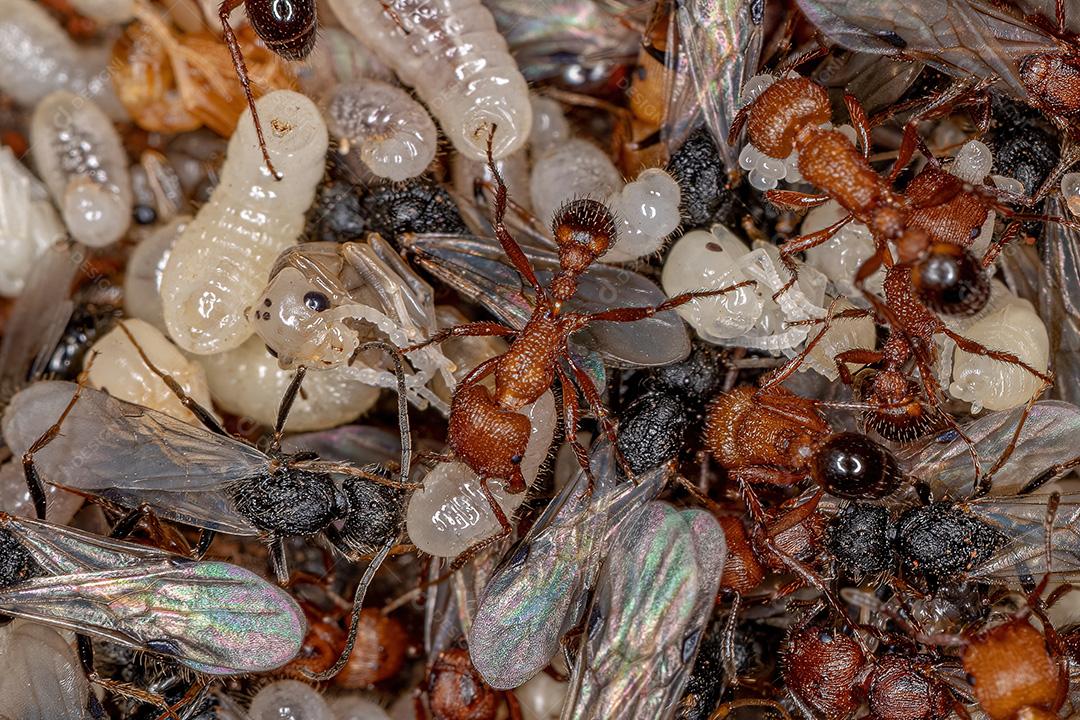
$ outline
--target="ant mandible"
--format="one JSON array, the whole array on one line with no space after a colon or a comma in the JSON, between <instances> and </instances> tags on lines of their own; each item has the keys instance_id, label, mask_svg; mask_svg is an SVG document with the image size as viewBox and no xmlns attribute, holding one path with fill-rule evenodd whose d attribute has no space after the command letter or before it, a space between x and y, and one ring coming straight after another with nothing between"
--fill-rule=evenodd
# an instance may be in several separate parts
<instances>
[{"instance_id":1,"label":"ant mandible","mask_svg":"<svg viewBox=\"0 0 1080 720\"><path fill-rule=\"evenodd\" d=\"M582 468L589 469L588 451L576 440L579 415L574 383L564 366L572 373L579 389L614 446L614 429L591 378L577 363L568 349L568 337L594 322L632 322L648 318L696 299L720 295L753 283L749 281L715 290L682 293L656 306L615 308L593 313L566 312L562 307L576 295L578 278L615 242L617 234L615 215L602 203L588 198L568 201L555 212L551 228L558 247L560 269L547 288L541 285L527 257L504 223L509 194L492 156L493 126L487 144L487 161L496 186L493 227L499 242L514 268L536 295L531 317L520 331L496 322L474 322L446 328L422 343L402 349L405 354L455 336L514 336L507 353L486 360L470 372L456 388L451 404L448 445L455 457L470 467L481 480L480 486L501 527L501 532L470 547L454 561L457 568L483 547L510 534L513 529L488 487L488 480L504 479L507 491L516 495L526 489L520 466L531 431L531 421L519 410L541 398L557 377L563 390L563 415L567 437ZM494 394L480 381L494 373Z\"/></svg>"},{"instance_id":2,"label":"ant mandible","mask_svg":"<svg viewBox=\"0 0 1080 720\"><path fill-rule=\"evenodd\" d=\"M252 28L269 49L286 60L298 61L306 58L314 47L317 31L316 0L223 0L219 8L219 18L222 24L224 40L230 52L235 70L242 86L253 118L261 151L268 170L277 179L282 179L270 160L241 48L229 22L229 14L238 7L244 5Z\"/></svg>"}]
</instances>

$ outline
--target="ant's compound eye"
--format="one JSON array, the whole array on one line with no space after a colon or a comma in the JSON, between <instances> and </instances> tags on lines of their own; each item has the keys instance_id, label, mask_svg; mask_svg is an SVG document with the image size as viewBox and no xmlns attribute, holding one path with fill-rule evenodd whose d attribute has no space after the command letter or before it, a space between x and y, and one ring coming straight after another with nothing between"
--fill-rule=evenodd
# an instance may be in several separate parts
<instances>
[{"instance_id":1,"label":"ant's compound eye","mask_svg":"<svg viewBox=\"0 0 1080 720\"><path fill-rule=\"evenodd\" d=\"M931 246L926 256L915 265L912 275L912 281L922 302L930 309L941 314L967 316L974 315L986 305L990 295L989 277L982 271L976 258L967 250L957 245L946 243L938 243Z\"/></svg>"},{"instance_id":2,"label":"ant's compound eye","mask_svg":"<svg viewBox=\"0 0 1080 720\"><path fill-rule=\"evenodd\" d=\"M510 459L511 463L515 465L519 465L522 461L523 457L521 454L514 454Z\"/></svg>"},{"instance_id":3,"label":"ant's compound eye","mask_svg":"<svg viewBox=\"0 0 1080 720\"><path fill-rule=\"evenodd\" d=\"M326 295L317 291L310 291L304 295L303 301L307 307L316 312L322 312L326 310L330 307L330 302Z\"/></svg>"},{"instance_id":4,"label":"ant's compound eye","mask_svg":"<svg viewBox=\"0 0 1080 720\"><path fill-rule=\"evenodd\" d=\"M827 492L838 497L849 499L877 499L890 494L896 490L902 482L902 476L892 455L881 446L863 434L845 432L832 435L815 452L812 469L814 480Z\"/></svg>"}]
</instances>

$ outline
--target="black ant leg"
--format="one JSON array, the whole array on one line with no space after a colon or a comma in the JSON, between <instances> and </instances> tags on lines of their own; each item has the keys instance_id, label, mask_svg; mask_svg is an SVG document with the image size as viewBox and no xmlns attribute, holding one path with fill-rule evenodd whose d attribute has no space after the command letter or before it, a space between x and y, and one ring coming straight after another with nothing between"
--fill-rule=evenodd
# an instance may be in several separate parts
<instances>
[{"instance_id":1,"label":"black ant leg","mask_svg":"<svg viewBox=\"0 0 1080 720\"><path fill-rule=\"evenodd\" d=\"M198 560L205 556L217 534L215 530L204 529L200 532L200 536L196 546L192 552L193 557Z\"/></svg>"},{"instance_id":2,"label":"black ant leg","mask_svg":"<svg viewBox=\"0 0 1080 720\"><path fill-rule=\"evenodd\" d=\"M246 66L240 46L229 22L229 15L235 9L244 4L245 0L223 0L219 8L219 18L222 24L223 38L229 50L235 70L243 88L255 127L260 149L267 167L271 174L277 181L283 177L274 167L269 156L250 83Z\"/></svg>"},{"instance_id":3,"label":"black ant leg","mask_svg":"<svg viewBox=\"0 0 1080 720\"><path fill-rule=\"evenodd\" d=\"M22 459L25 480L31 497L34 503L37 519L44 520L46 516L47 504L47 497L44 483L34 463L34 455L41 450L60 434L62 424L79 399L84 386L86 374L96 355L91 355L86 369L81 375L72 397L56 422L45 431L23 454Z\"/></svg>"},{"instance_id":4,"label":"black ant leg","mask_svg":"<svg viewBox=\"0 0 1080 720\"><path fill-rule=\"evenodd\" d=\"M113 539L124 539L131 535L139 522L153 511L147 503L140 503L137 507L131 510L118 521L112 528L110 532L109 537Z\"/></svg>"},{"instance_id":5,"label":"black ant leg","mask_svg":"<svg viewBox=\"0 0 1080 720\"><path fill-rule=\"evenodd\" d=\"M149 358L141 346L122 320L117 325L125 334L148 369L160 378L186 409L190 411L207 429L216 434L231 437L210 411L189 396L173 377L156 366Z\"/></svg>"},{"instance_id":6,"label":"black ant leg","mask_svg":"<svg viewBox=\"0 0 1080 720\"><path fill-rule=\"evenodd\" d=\"M352 653L355 644L359 623L360 615L367 590L375 574L389 555L397 539L391 536L384 544L369 564L360 580L354 595L350 626L346 644L340 656L332 667L321 673L312 673L306 670L300 671L309 681L322 682L328 681L335 677L344 667Z\"/></svg>"},{"instance_id":7,"label":"black ant leg","mask_svg":"<svg viewBox=\"0 0 1080 720\"><path fill-rule=\"evenodd\" d=\"M269 560L277 581L282 587L287 587L289 579L288 564L285 549L285 542L284 538L275 536L270 539L269 546Z\"/></svg>"},{"instance_id":8,"label":"black ant leg","mask_svg":"<svg viewBox=\"0 0 1080 720\"><path fill-rule=\"evenodd\" d=\"M280 401L274 428L274 437L270 448L275 451L279 449L285 425L290 411L300 391L301 386L306 374L306 367L301 365L297 369Z\"/></svg>"},{"instance_id":9,"label":"black ant leg","mask_svg":"<svg viewBox=\"0 0 1080 720\"><path fill-rule=\"evenodd\" d=\"M399 470L399 482L403 485L408 485L411 472L412 450L411 430L408 414L408 405L404 372L402 351L388 343L373 341L362 345L357 349L361 351L377 348L381 349L389 354L394 364L395 373L397 384L398 406L398 416L401 452Z\"/></svg>"}]
</instances>

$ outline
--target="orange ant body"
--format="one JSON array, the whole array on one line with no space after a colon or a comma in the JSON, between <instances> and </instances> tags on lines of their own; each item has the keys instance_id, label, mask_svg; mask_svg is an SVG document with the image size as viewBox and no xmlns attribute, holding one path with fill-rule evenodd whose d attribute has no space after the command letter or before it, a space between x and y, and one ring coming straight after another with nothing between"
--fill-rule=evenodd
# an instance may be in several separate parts
<instances>
[{"instance_id":1,"label":"orange ant body","mask_svg":"<svg viewBox=\"0 0 1080 720\"><path fill-rule=\"evenodd\" d=\"M276 178L281 179L269 157L264 137L240 44L229 22L229 13L244 4L252 28L269 49L284 59L297 61L305 59L314 48L317 32L317 12L315 0L223 0L219 9L219 18L222 24L223 37L230 52L235 70L243 88L254 122L261 151L268 170Z\"/></svg>"},{"instance_id":2,"label":"orange ant body","mask_svg":"<svg viewBox=\"0 0 1080 720\"><path fill-rule=\"evenodd\" d=\"M989 281L968 248L991 208L1012 212L998 204L991 193L968 185L933 166L915 179L906 194L895 191L890 185L921 143L915 133L906 131L898 159L889 176L880 176L869 164L869 122L854 96L844 97L863 151L837 130L819 127L831 119L831 109L826 89L806 78L779 79L742 111L733 126L732 138L745 122L751 144L767 155L781 160L797 150L799 171L806 182L823 190L819 196L787 191L769 191L768 200L785 208L806 209L834 199L849 215L826 229L792 240L781 247L781 256L792 270L791 256L825 242L852 219L866 225L874 239L876 251L857 272L855 283L861 290L866 279L884 265L884 300L864 291L867 300L893 330L881 350L855 349L839 353L835 359L841 379L850 386L856 383L846 364L879 365L879 370L860 384L860 398L871 406L864 414L868 425L890 440L911 440L952 422L938 409L940 388L932 370L932 337L941 333L954 341L962 351L1021 366L1049 385L1050 377L1011 354L993 350L949 330L937 313L973 315L989 298ZM805 356L805 351L766 382L765 389L776 385L790 375ZM928 405L918 396L918 387L904 372L911 360L917 366ZM998 248L991 248L982 264L991 262ZM889 244L894 244L898 257L894 258ZM998 243L1008 242L1008 231Z\"/></svg>"},{"instance_id":3,"label":"orange ant body","mask_svg":"<svg viewBox=\"0 0 1080 720\"><path fill-rule=\"evenodd\" d=\"M507 189L493 159L489 138L488 163L496 185L493 229L513 267L536 294L532 316L520 331L495 322L475 322L444 329L424 342L404 349L407 353L454 336L515 336L507 352L481 363L460 382L452 399L447 442L454 456L469 466L481 480L481 487L502 529L499 534L478 543L458 557L457 565L481 548L511 533L513 528L488 488L488 480L503 479L510 494L524 492L525 484L520 467L531 431L531 421L519 410L541 398L557 377L563 389L563 412L567 436L582 467L589 471L588 451L576 440L579 413L574 385L563 364L571 370L578 387L614 445L614 429L592 379L573 359L568 346L569 336L596 321L629 322L645 319L695 299L723 294L748 283L717 290L683 293L652 307L620 307L593 313L566 312L562 306L576 296L578 278L617 240L615 216L603 203L589 199L575 199L558 208L551 224L558 248L560 269L547 288L541 285L525 253L503 225L508 202ZM494 394L480 382L494 373Z\"/></svg>"}]
</instances>

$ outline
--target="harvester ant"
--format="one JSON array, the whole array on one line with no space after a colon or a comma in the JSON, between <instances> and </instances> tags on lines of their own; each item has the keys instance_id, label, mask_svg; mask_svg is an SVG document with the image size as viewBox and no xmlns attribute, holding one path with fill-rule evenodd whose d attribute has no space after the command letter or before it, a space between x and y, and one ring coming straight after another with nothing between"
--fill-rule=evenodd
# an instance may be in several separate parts
<instances>
[{"instance_id":1,"label":"harvester ant","mask_svg":"<svg viewBox=\"0 0 1080 720\"><path fill-rule=\"evenodd\" d=\"M589 473L588 451L576 440L579 415L573 381L602 425L612 444L616 444L613 425L592 380L569 352L568 338L593 322L630 322L645 319L699 298L717 296L753 282L749 281L716 290L689 292L672 297L657 306L615 308L593 313L564 312L563 305L576 295L578 278L617 240L615 216L602 202L583 198L571 200L555 211L551 229L559 250L560 269L547 288L541 285L526 255L504 225L509 193L492 156L493 126L487 148L488 164L496 185L493 228L502 247L517 272L535 293L535 305L528 323L519 331L497 322L477 321L444 329L422 343L402 349L405 354L452 337L473 336L515 336L507 352L477 365L457 386L451 404L448 444L454 456L469 466L481 478L481 487L501 527L501 532L472 546L454 561L458 567L481 548L508 535L514 530L490 491L488 480L503 479L510 494L524 492L525 482L519 467L531 432L530 420L519 410L539 399L557 377L563 389L563 413L567 436L581 466ZM495 382L494 394L480 382L493 373Z\"/></svg>"},{"instance_id":2,"label":"harvester ant","mask_svg":"<svg viewBox=\"0 0 1080 720\"><path fill-rule=\"evenodd\" d=\"M261 151L268 170L277 179L281 178L270 160L241 48L229 22L230 13L243 4L252 27L269 49L286 60L298 61L306 58L314 47L317 31L317 13L315 0L223 0L219 8L219 18L222 24L224 40L230 52L235 70L243 88L254 122Z\"/></svg>"}]
</instances>

